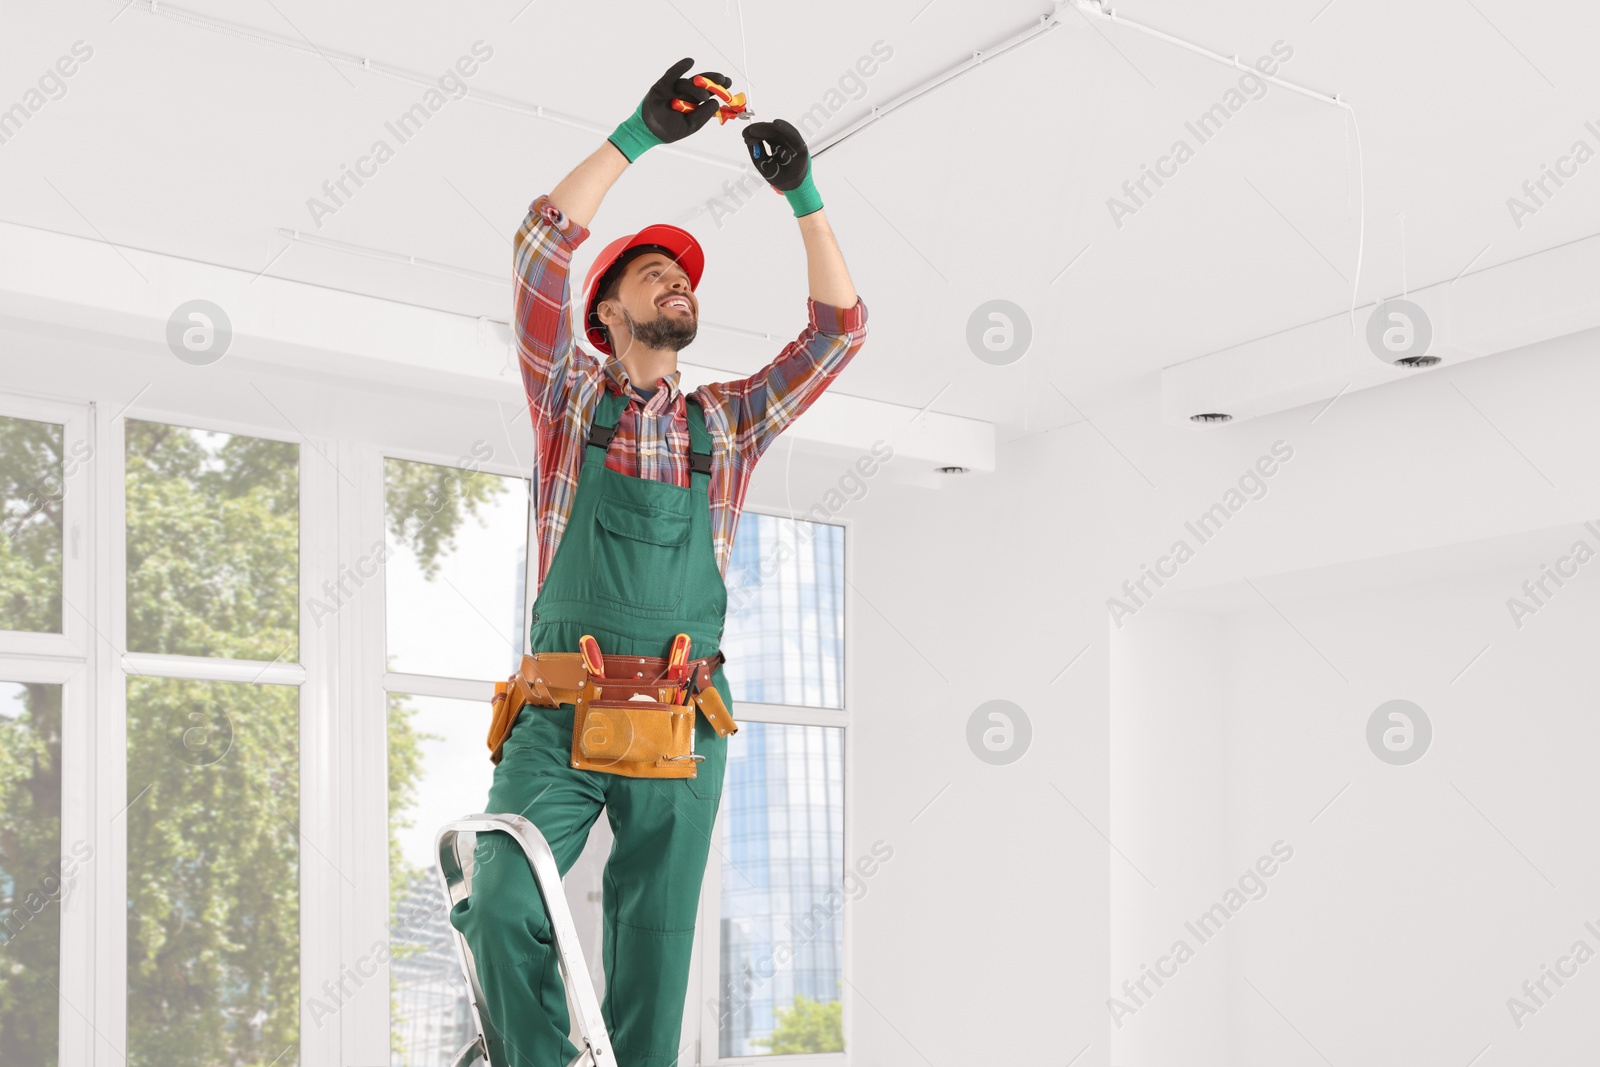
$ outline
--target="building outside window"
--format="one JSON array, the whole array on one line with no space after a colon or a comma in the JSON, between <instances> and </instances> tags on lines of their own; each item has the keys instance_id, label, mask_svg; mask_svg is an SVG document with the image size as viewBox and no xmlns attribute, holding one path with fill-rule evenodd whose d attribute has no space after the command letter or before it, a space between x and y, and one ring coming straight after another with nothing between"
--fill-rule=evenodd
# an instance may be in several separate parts
<instances>
[{"instance_id":1,"label":"building outside window","mask_svg":"<svg viewBox=\"0 0 1600 1067\"><path fill-rule=\"evenodd\" d=\"M745 721L731 743L721 811L720 888L717 958L717 1047L720 1058L842 1051L843 920L837 903L844 870L844 728L799 722ZM844 527L747 513L742 518L728 577L730 610L724 640L735 704L759 702L773 719L808 718L794 709L844 709Z\"/></svg>"}]
</instances>

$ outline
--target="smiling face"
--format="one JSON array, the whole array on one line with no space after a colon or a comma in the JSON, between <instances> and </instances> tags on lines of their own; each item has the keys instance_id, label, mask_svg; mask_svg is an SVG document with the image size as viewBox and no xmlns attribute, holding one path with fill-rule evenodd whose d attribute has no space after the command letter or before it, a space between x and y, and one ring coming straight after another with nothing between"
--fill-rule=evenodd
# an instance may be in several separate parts
<instances>
[{"instance_id":1,"label":"smiling face","mask_svg":"<svg viewBox=\"0 0 1600 1067\"><path fill-rule=\"evenodd\" d=\"M613 292L608 293L597 303L596 310L612 341L613 352L620 357L633 343L656 349L681 350L696 338L698 318L698 305L687 274L669 255L653 251L642 254L628 264Z\"/></svg>"}]
</instances>

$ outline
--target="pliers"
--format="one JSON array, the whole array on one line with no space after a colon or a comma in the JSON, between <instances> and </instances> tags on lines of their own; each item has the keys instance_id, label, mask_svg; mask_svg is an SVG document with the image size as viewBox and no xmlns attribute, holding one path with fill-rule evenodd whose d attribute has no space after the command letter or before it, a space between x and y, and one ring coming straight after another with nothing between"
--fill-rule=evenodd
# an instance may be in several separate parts
<instances>
[{"instance_id":1,"label":"pliers","mask_svg":"<svg viewBox=\"0 0 1600 1067\"><path fill-rule=\"evenodd\" d=\"M754 113L746 107L746 95L742 92L730 95L729 87L722 86L701 75L696 75L693 79L693 84L712 93L724 102L717 110L719 124L725 124L730 118L751 119ZM696 111L700 105L674 98L670 104L675 111L687 113Z\"/></svg>"}]
</instances>

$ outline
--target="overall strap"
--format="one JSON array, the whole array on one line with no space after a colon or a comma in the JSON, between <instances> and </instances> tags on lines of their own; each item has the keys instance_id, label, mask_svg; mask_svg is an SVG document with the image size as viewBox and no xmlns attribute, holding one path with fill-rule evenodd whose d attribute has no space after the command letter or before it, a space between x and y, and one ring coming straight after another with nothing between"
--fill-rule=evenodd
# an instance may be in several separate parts
<instances>
[{"instance_id":1,"label":"overall strap","mask_svg":"<svg viewBox=\"0 0 1600 1067\"><path fill-rule=\"evenodd\" d=\"M686 412L691 444L690 462L691 482L693 483L695 475L701 475L704 480L698 485L703 488L708 484L712 458L712 442L706 427L703 407L698 401L686 398Z\"/></svg>"},{"instance_id":2,"label":"overall strap","mask_svg":"<svg viewBox=\"0 0 1600 1067\"><path fill-rule=\"evenodd\" d=\"M602 461L614 434L621 414L625 407L627 398L620 394L615 394L603 387L601 393L587 439L587 445L597 447L601 450L600 457Z\"/></svg>"},{"instance_id":3,"label":"overall strap","mask_svg":"<svg viewBox=\"0 0 1600 1067\"><path fill-rule=\"evenodd\" d=\"M712 458L712 446L701 403L686 397L686 413L690 436L691 448L689 463L692 483L704 488L708 485ZM607 391L603 392L587 437L587 445L599 448L602 461L614 436L618 422L627 402L627 397ZM696 476L703 478L701 482L693 483Z\"/></svg>"}]
</instances>

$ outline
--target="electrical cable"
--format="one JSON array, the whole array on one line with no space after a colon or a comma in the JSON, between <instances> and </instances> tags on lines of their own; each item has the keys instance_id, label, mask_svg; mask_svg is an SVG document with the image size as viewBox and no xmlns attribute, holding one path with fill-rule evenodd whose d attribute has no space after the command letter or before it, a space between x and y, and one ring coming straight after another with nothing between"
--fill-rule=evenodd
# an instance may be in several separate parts
<instances>
[{"instance_id":1,"label":"electrical cable","mask_svg":"<svg viewBox=\"0 0 1600 1067\"><path fill-rule=\"evenodd\" d=\"M1366 197L1364 177L1364 156L1356 113L1348 103L1341 100L1340 105L1346 111L1355 134L1355 141L1357 156L1358 187L1361 201L1359 216L1356 269L1352 283L1348 315L1353 335L1358 335L1355 324L1354 313L1363 264L1366 209Z\"/></svg>"},{"instance_id":2,"label":"electrical cable","mask_svg":"<svg viewBox=\"0 0 1600 1067\"><path fill-rule=\"evenodd\" d=\"M745 31L745 26L742 15L742 0L735 0L737 16L741 40L741 55L743 63L744 76L748 93L752 98L755 94L753 78L751 76L748 61L748 52Z\"/></svg>"},{"instance_id":3,"label":"electrical cable","mask_svg":"<svg viewBox=\"0 0 1600 1067\"><path fill-rule=\"evenodd\" d=\"M1235 69L1247 72L1263 80L1344 110L1355 133L1358 173L1361 202L1358 228L1357 261L1351 288L1348 312L1352 333L1356 333L1354 314L1363 264L1366 205L1364 174L1364 159L1358 121L1353 107L1338 94L1330 95L1298 84L1241 63L1236 56L1227 56L1116 14L1103 0L1055 0L1058 10L1069 3L1086 13L1150 36ZM1346 164L1348 168L1349 155L1347 131Z\"/></svg>"}]
</instances>

